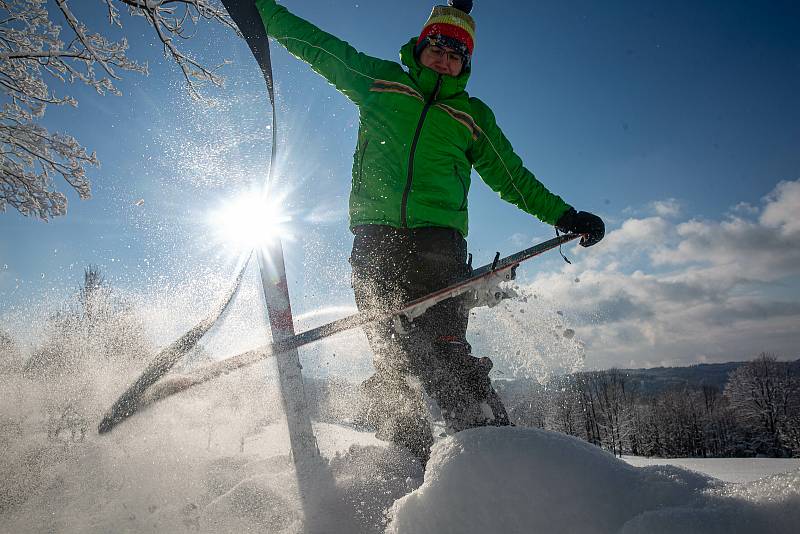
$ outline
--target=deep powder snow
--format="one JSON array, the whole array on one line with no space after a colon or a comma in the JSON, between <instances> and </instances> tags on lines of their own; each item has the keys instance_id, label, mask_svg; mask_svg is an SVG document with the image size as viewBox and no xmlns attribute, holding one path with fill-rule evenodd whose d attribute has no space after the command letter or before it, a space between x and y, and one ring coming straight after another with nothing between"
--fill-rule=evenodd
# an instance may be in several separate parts
<instances>
[{"instance_id":1,"label":"deep powder snow","mask_svg":"<svg viewBox=\"0 0 800 534\"><path fill-rule=\"evenodd\" d=\"M531 428L485 428L465 431L436 444L423 486L396 502L391 512L393 519L387 531L392 534L457 533L463 534L508 533L713 533L795 533L800 522L800 469L745 484L726 484L717 479L674 466L635 467L590 444L569 436Z\"/></svg>"}]
</instances>

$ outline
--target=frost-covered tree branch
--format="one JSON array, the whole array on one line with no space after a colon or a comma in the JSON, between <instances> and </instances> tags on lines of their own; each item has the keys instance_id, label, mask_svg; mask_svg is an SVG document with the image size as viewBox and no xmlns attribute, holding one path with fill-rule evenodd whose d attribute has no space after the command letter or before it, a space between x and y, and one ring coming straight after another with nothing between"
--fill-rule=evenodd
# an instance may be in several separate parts
<instances>
[{"instance_id":1,"label":"frost-covered tree branch","mask_svg":"<svg viewBox=\"0 0 800 534\"><path fill-rule=\"evenodd\" d=\"M238 31L222 6L213 4L208 0L104 0L111 14L114 1L127 5L131 15L144 17L155 31L164 48L164 54L175 62L181 69L187 84L187 88L193 96L199 97L198 84L209 82L217 86L221 85L222 79L216 72L222 65L211 68L203 65L195 59L181 50L175 39L183 40L191 38L198 22L203 19L222 23L238 33Z\"/></svg>"},{"instance_id":2,"label":"frost-covered tree branch","mask_svg":"<svg viewBox=\"0 0 800 534\"><path fill-rule=\"evenodd\" d=\"M96 155L87 151L75 138L66 133L52 132L40 125L48 104L77 106L73 96L55 91L76 82L88 85L99 94L121 94L115 84L123 71L147 74L147 65L127 57L129 46L127 39L112 40L88 27L73 10L71 0L56 0L48 6L48 0L0 0L0 146L0 211L5 211L7 204L25 215L45 220L66 213L67 199L57 188L57 179L62 179L83 199L90 198L91 190L86 168L99 165ZM206 83L220 86L222 79L217 72L219 67L207 67L184 50L181 42L190 38L199 21L217 22L235 30L235 26L217 0L96 0L106 13L110 26L122 28L121 7L130 15L144 17L163 46L165 55L180 67L190 93L199 99L201 86Z\"/></svg>"}]
</instances>

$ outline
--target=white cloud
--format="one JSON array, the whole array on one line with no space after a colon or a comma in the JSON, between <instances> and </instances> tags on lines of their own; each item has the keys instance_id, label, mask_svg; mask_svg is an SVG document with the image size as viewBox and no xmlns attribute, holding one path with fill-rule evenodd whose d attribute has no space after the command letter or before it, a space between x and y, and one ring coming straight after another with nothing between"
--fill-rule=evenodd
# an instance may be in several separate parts
<instances>
[{"instance_id":1,"label":"white cloud","mask_svg":"<svg viewBox=\"0 0 800 534\"><path fill-rule=\"evenodd\" d=\"M656 214L661 217L674 217L680 215L682 206L675 198L661 201L652 202L651 207Z\"/></svg>"},{"instance_id":2,"label":"white cloud","mask_svg":"<svg viewBox=\"0 0 800 534\"><path fill-rule=\"evenodd\" d=\"M758 211L749 218L738 216L719 221L707 220L669 221L665 217L631 218L609 233L606 240L560 272L541 273L529 288L565 306L578 322L575 328L579 337L587 343L587 363L588 367L682 365L704 361L725 361L747 359L762 351L775 352L788 358L800 358L800 285L800 223L792 216L800 210L800 181L781 183L767 196Z\"/></svg>"},{"instance_id":3,"label":"white cloud","mask_svg":"<svg viewBox=\"0 0 800 534\"><path fill-rule=\"evenodd\" d=\"M751 215L757 214L759 211L758 207L746 202L740 202L730 209L734 213L739 213Z\"/></svg>"},{"instance_id":4,"label":"white cloud","mask_svg":"<svg viewBox=\"0 0 800 534\"><path fill-rule=\"evenodd\" d=\"M779 183L775 190L766 197L768 203L761 215L760 221L762 225L779 230L783 236L794 236L796 239L800 233L800 218L798 218L798 208L800 208L800 180L791 182L783 182Z\"/></svg>"},{"instance_id":5,"label":"white cloud","mask_svg":"<svg viewBox=\"0 0 800 534\"><path fill-rule=\"evenodd\" d=\"M623 222L620 228L609 233L605 238L601 252L605 254L615 254L633 249L648 249L665 240L670 229L670 224L664 219L660 217L651 217L643 219L629 219Z\"/></svg>"},{"instance_id":6,"label":"white cloud","mask_svg":"<svg viewBox=\"0 0 800 534\"><path fill-rule=\"evenodd\" d=\"M716 275L731 279L742 279L774 281L797 272L800 261L800 232L792 233L776 230L756 221L737 217L720 222L694 220L678 224L676 230L679 240L675 246L666 246L654 252L652 257L655 265L709 265L714 267ZM762 216L772 207L770 203L765 206ZM800 210L800 201L795 208Z\"/></svg>"},{"instance_id":7,"label":"white cloud","mask_svg":"<svg viewBox=\"0 0 800 534\"><path fill-rule=\"evenodd\" d=\"M629 217L640 216L652 216L666 218L673 218L679 216L683 210L683 205L678 199L672 198L661 200L653 201L643 206L628 206L622 210L622 214Z\"/></svg>"}]
</instances>

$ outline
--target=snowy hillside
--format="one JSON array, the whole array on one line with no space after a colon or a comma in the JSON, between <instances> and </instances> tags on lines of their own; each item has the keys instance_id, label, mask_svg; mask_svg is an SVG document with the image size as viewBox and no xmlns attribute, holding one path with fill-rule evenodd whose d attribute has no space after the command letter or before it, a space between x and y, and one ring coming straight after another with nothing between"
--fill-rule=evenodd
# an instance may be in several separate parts
<instances>
[{"instance_id":1,"label":"snowy hillside","mask_svg":"<svg viewBox=\"0 0 800 534\"><path fill-rule=\"evenodd\" d=\"M377 441L370 435L337 425L321 424L314 426L333 486L314 480L316 510L307 510L308 529L297 497L298 483L293 466L285 454L287 437L281 424L268 424L240 441L235 428L217 418L214 432L192 423L191 405L175 413L174 405L170 410L154 409L151 416L132 419L119 431L102 438L90 433L85 442L64 441L59 447L47 443L42 435L21 433L27 441L8 442L0 464L3 489L0 499L0 533L48 532L238 532L295 533L304 532L473 533L590 532L603 533L662 532L791 533L800 521L800 461L792 461L793 471L745 484L731 484L674 466L635 467L575 438L540 430L518 428L470 430L438 441L423 481L421 468L404 452ZM302 473L307 479L320 474Z\"/></svg>"}]
</instances>

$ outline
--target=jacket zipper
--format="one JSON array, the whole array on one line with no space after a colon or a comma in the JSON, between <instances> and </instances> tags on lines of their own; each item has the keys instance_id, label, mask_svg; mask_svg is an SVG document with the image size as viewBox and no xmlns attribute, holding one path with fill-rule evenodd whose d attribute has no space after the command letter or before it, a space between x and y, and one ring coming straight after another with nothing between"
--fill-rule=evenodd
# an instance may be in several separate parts
<instances>
[{"instance_id":1,"label":"jacket zipper","mask_svg":"<svg viewBox=\"0 0 800 534\"><path fill-rule=\"evenodd\" d=\"M412 141L409 158L408 167L407 182L403 194L401 204L401 224L403 228L407 227L407 209L408 199L412 185L414 160L416 148L426 116L430 108L437 97L439 92L442 80L441 73L438 77L434 90L422 109L421 115Z\"/></svg>"}]
</instances>

